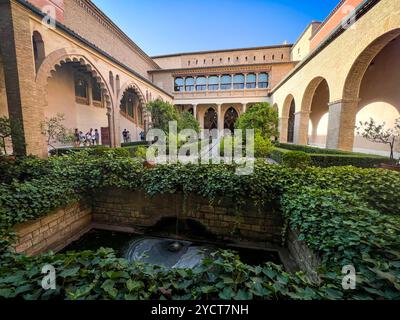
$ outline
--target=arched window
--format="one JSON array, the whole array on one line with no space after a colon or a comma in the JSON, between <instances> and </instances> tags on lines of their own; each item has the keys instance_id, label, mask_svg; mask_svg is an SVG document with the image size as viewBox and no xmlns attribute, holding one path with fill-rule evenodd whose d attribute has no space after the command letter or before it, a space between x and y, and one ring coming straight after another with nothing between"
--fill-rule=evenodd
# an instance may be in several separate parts
<instances>
[{"instance_id":1,"label":"arched window","mask_svg":"<svg viewBox=\"0 0 400 320\"><path fill-rule=\"evenodd\" d=\"M261 88L268 88L269 86L269 75L266 73L260 73L258 76L258 87Z\"/></svg>"},{"instance_id":2,"label":"arched window","mask_svg":"<svg viewBox=\"0 0 400 320\"><path fill-rule=\"evenodd\" d=\"M37 73L38 70L45 58L45 49L41 34L39 32L35 31L34 30L32 37L33 48L34 56L35 69Z\"/></svg>"},{"instance_id":3,"label":"arched window","mask_svg":"<svg viewBox=\"0 0 400 320\"><path fill-rule=\"evenodd\" d=\"M93 104L98 106L102 106L102 92L100 84L97 82L95 78L92 78L92 94Z\"/></svg>"},{"instance_id":4,"label":"arched window","mask_svg":"<svg viewBox=\"0 0 400 320\"><path fill-rule=\"evenodd\" d=\"M189 92L194 91L195 86L195 82L193 77L189 77L185 79L185 91Z\"/></svg>"},{"instance_id":5,"label":"arched window","mask_svg":"<svg viewBox=\"0 0 400 320\"><path fill-rule=\"evenodd\" d=\"M85 104L89 105L89 104L88 83L84 74L77 72L74 75L75 94L76 98L76 102L81 104Z\"/></svg>"},{"instance_id":6,"label":"arched window","mask_svg":"<svg viewBox=\"0 0 400 320\"><path fill-rule=\"evenodd\" d=\"M135 92L132 88L128 88L125 92L121 101L120 108L122 114L133 121L137 120L136 119L136 111L139 106L140 102Z\"/></svg>"},{"instance_id":7,"label":"arched window","mask_svg":"<svg viewBox=\"0 0 400 320\"><path fill-rule=\"evenodd\" d=\"M243 74L238 74L234 76L233 83L233 89L244 89L244 86L245 78Z\"/></svg>"},{"instance_id":8,"label":"arched window","mask_svg":"<svg viewBox=\"0 0 400 320\"><path fill-rule=\"evenodd\" d=\"M175 92L183 92L184 90L184 82L183 78L179 77L180 78L175 78L175 82L174 87Z\"/></svg>"},{"instance_id":9,"label":"arched window","mask_svg":"<svg viewBox=\"0 0 400 320\"><path fill-rule=\"evenodd\" d=\"M219 77L217 76L210 76L208 79L208 90L210 90L214 91L219 90Z\"/></svg>"},{"instance_id":10,"label":"arched window","mask_svg":"<svg viewBox=\"0 0 400 320\"><path fill-rule=\"evenodd\" d=\"M256 88L256 75L254 74L248 74L246 78L246 88L248 89L252 89Z\"/></svg>"},{"instance_id":11,"label":"arched window","mask_svg":"<svg viewBox=\"0 0 400 320\"><path fill-rule=\"evenodd\" d=\"M114 91L114 77L112 72L110 70L109 75L109 83L113 91Z\"/></svg>"},{"instance_id":12,"label":"arched window","mask_svg":"<svg viewBox=\"0 0 400 320\"><path fill-rule=\"evenodd\" d=\"M217 113L213 108L209 108L205 114L204 117L204 129L209 130L218 129L218 117Z\"/></svg>"},{"instance_id":13,"label":"arched window","mask_svg":"<svg viewBox=\"0 0 400 320\"><path fill-rule=\"evenodd\" d=\"M232 88L232 76L230 75L223 75L221 78L221 84L220 86L221 90L231 90Z\"/></svg>"},{"instance_id":14,"label":"arched window","mask_svg":"<svg viewBox=\"0 0 400 320\"><path fill-rule=\"evenodd\" d=\"M224 119L224 129L229 129L232 133L234 132L235 124L238 118L238 114L236 110L232 107L230 108L229 108L225 114Z\"/></svg>"},{"instance_id":15,"label":"arched window","mask_svg":"<svg viewBox=\"0 0 400 320\"><path fill-rule=\"evenodd\" d=\"M200 76L202 77L197 77L196 82L196 91L205 91L207 88L207 81L206 77Z\"/></svg>"}]
</instances>

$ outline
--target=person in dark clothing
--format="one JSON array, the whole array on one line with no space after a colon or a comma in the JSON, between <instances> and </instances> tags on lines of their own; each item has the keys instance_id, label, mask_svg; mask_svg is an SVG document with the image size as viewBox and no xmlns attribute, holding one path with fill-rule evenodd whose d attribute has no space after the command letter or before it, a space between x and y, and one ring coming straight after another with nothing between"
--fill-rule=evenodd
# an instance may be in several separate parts
<instances>
[{"instance_id":1,"label":"person in dark clothing","mask_svg":"<svg viewBox=\"0 0 400 320\"><path fill-rule=\"evenodd\" d=\"M129 142L127 141L128 139L128 132L125 128L123 132L122 131L123 139L124 143Z\"/></svg>"}]
</instances>

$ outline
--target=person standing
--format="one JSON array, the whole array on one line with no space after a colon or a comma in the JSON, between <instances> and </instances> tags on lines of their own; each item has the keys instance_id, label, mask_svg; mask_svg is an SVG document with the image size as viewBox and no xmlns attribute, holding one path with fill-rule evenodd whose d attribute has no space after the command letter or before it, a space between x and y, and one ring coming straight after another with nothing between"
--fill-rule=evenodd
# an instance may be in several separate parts
<instances>
[{"instance_id":1,"label":"person standing","mask_svg":"<svg viewBox=\"0 0 400 320\"><path fill-rule=\"evenodd\" d=\"M127 132L127 141L128 143L131 142L131 134L128 130Z\"/></svg>"},{"instance_id":2,"label":"person standing","mask_svg":"<svg viewBox=\"0 0 400 320\"><path fill-rule=\"evenodd\" d=\"M79 133L79 139L80 141L79 146L85 146L85 136L81 130Z\"/></svg>"},{"instance_id":3,"label":"person standing","mask_svg":"<svg viewBox=\"0 0 400 320\"><path fill-rule=\"evenodd\" d=\"M78 129L76 127L74 134L74 145L75 147L79 147L80 145L80 134Z\"/></svg>"},{"instance_id":4,"label":"person standing","mask_svg":"<svg viewBox=\"0 0 400 320\"><path fill-rule=\"evenodd\" d=\"M100 145L100 135L98 129L95 129L95 141L96 145Z\"/></svg>"},{"instance_id":5,"label":"person standing","mask_svg":"<svg viewBox=\"0 0 400 320\"><path fill-rule=\"evenodd\" d=\"M92 128L91 131L91 143L94 147L96 144L96 139L95 132Z\"/></svg>"},{"instance_id":6,"label":"person standing","mask_svg":"<svg viewBox=\"0 0 400 320\"><path fill-rule=\"evenodd\" d=\"M91 144L91 135L90 131L86 133L85 138L85 146L90 146Z\"/></svg>"},{"instance_id":7,"label":"person standing","mask_svg":"<svg viewBox=\"0 0 400 320\"><path fill-rule=\"evenodd\" d=\"M123 134L123 139L124 143L127 143L127 133L128 133L126 129L125 128L122 134Z\"/></svg>"}]
</instances>

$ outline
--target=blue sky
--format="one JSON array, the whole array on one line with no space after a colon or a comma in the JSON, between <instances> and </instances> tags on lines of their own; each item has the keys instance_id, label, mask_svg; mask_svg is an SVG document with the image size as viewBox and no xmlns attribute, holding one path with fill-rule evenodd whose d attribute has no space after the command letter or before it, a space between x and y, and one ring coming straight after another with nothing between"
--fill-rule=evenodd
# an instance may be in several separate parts
<instances>
[{"instance_id":1,"label":"blue sky","mask_svg":"<svg viewBox=\"0 0 400 320\"><path fill-rule=\"evenodd\" d=\"M156 55L181 52L212 50L282 44L285 40L293 44L306 26L313 20L323 20L340 0L200 0L92 0L100 8L130 37L149 55Z\"/></svg>"}]
</instances>

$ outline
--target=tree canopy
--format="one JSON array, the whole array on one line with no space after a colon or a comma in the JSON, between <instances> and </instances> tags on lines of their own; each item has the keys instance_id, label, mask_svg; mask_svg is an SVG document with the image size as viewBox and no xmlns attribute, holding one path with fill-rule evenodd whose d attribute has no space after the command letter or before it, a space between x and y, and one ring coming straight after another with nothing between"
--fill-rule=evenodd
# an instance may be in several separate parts
<instances>
[{"instance_id":1,"label":"tree canopy","mask_svg":"<svg viewBox=\"0 0 400 320\"><path fill-rule=\"evenodd\" d=\"M167 134L169 131L169 122L174 121L178 122L178 130L180 131L186 129L192 129L199 133L200 129L199 123L190 112L185 112L179 113L177 109L171 104L167 102L160 100L156 100L151 102L147 106L147 111L151 114L152 122L152 128L162 129Z\"/></svg>"},{"instance_id":2,"label":"tree canopy","mask_svg":"<svg viewBox=\"0 0 400 320\"><path fill-rule=\"evenodd\" d=\"M266 138L278 137L279 135L278 125L279 121L278 116L278 112L272 107L267 103L257 103L248 109L248 111L240 116L236 123L236 128L244 130L250 129L254 129L256 132L260 132L263 137Z\"/></svg>"}]
</instances>

